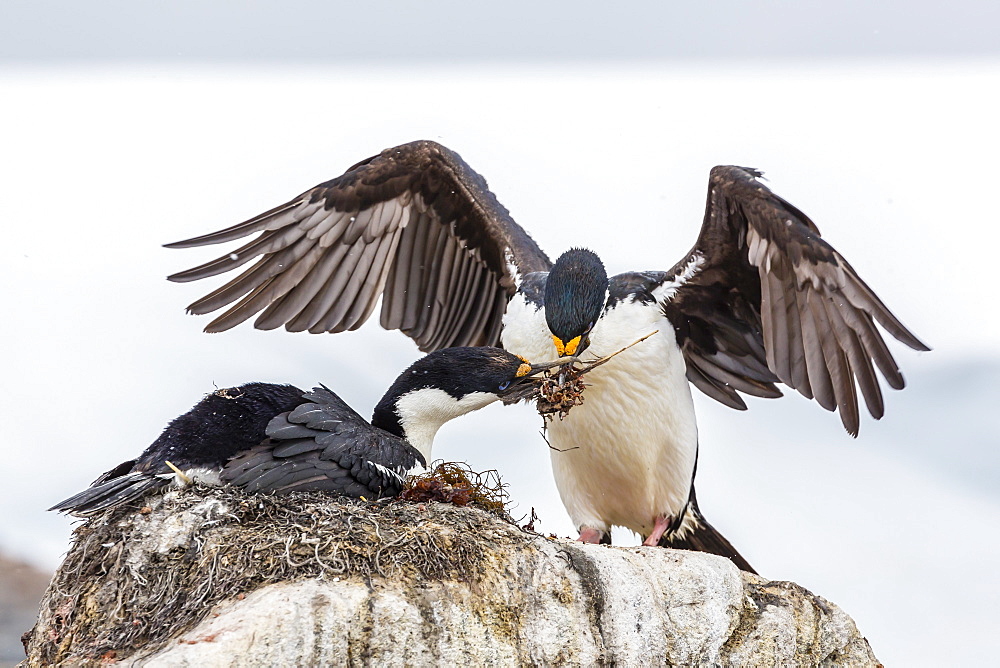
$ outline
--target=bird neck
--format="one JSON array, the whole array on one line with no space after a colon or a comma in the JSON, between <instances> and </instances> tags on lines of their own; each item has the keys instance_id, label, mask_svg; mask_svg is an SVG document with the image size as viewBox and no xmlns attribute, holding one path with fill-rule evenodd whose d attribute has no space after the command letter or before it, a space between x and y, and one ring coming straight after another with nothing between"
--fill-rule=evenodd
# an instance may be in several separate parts
<instances>
[{"instance_id":1,"label":"bird neck","mask_svg":"<svg viewBox=\"0 0 1000 668\"><path fill-rule=\"evenodd\" d=\"M489 404L497 399L497 395L480 392L469 393L460 398L456 398L443 390L431 387L424 387L396 396L385 396L376 408L372 421L373 425L403 438L423 455L428 465L432 460L432 448L434 439L441 426L448 421Z\"/></svg>"},{"instance_id":2,"label":"bird neck","mask_svg":"<svg viewBox=\"0 0 1000 668\"><path fill-rule=\"evenodd\" d=\"M434 439L438 430L443 423L439 424L433 424L422 421L410 426L405 432L405 440L414 448L420 452L428 466L431 467L432 457L432 452Z\"/></svg>"}]
</instances>

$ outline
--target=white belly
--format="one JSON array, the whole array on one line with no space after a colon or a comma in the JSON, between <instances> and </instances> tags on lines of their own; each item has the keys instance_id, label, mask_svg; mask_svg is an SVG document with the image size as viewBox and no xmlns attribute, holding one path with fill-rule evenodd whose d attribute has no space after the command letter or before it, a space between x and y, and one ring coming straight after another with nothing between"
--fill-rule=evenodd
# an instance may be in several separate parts
<instances>
[{"instance_id":1,"label":"white belly","mask_svg":"<svg viewBox=\"0 0 1000 668\"><path fill-rule=\"evenodd\" d=\"M565 419L551 421L548 429L554 478L564 505L577 527L592 527L606 532L613 525L623 526L643 535L651 532L656 516L677 516L688 500L697 453L697 426L683 358L675 343L674 331L657 306L624 303L608 312L595 326L584 359L611 354L656 329L657 333L585 376L584 404L573 408ZM508 308L502 339L505 348L536 363L558 357L541 310L535 312L517 295Z\"/></svg>"}]
</instances>

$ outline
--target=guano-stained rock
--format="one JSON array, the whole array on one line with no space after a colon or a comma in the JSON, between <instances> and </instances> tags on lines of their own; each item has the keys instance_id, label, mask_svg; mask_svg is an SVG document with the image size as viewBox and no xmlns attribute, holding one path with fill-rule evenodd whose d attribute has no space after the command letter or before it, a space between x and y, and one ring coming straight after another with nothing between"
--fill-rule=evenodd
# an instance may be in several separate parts
<instances>
[{"instance_id":1,"label":"guano-stained rock","mask_svg":"<svg viewBox=\"0 0 1000 668\"><path fill-rule=\"evenodd\" d=\"M121 665L168 666L379 665L676 665L705 664L763 666L796 664L879 665L866 641L843 610L793 583L768 581L740 571L728 560L711 555L659 548L594 546L536 536L480 510L433 504L368 504L305 494L288 497L250 497L231 490L193 489L152 500L150 510L118 509L78 526L71 551L50 585L28 643L28 665L119 661Z\"/></svg>"}]
</instances>

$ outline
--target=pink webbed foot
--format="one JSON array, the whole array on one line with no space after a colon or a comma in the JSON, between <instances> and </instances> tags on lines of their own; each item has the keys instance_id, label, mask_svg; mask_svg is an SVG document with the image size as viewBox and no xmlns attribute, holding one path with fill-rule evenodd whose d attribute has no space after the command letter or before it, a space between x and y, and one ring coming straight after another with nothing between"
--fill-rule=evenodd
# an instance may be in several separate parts
<instances>
[{"instance_id":1,"label":"pink webbed foot","mask_svg":"<svg viewBox=\"0 0 1000 668\"><path fill-rule=\"evenodd\" d=\"M643 542L643 546L657 546L661 538L670 525L670 519L661 515L656 518L655 521L653 530Z\"/></svg>"},{"instance_id":2,"label":"pink webbed foot","mask_svg":"<svg viewBox=\"0 0 1000 668\"><path fill-rule=\"evenodd\" d=\"M588 527L583 527L580 531L578 542L590 544L599 544L603 536L603 532L597 529Z\"/></svg>"}]
</instances>

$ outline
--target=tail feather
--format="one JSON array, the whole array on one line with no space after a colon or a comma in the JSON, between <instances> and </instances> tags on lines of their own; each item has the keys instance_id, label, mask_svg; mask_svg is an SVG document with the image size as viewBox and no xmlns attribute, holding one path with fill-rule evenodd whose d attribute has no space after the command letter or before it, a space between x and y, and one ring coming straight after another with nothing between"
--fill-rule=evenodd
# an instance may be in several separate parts
<instances>
[{"instance_id":1,"label":"tail feather","mask_svg":"<svg viewBox=\"0 0 1000 668\"><path fill-rule=\"evenodd\" d=\"M135 500L170 483L170 479L147 472L135 472L116 477L91 487L53 506L49 510L63 511L75 515L85 517L110 507Z\"/></svg>"},{"instance_id":2,"label":"tail feather","mask_svg":"<svg viewBox=\"0 0 1000 668\"><path fill-rule=\"evenodd\" d=\"M708 522L700 512L692 491L692 499L686 511L686 516L680 527L675 531L664 535L658 546L704 552L729 558L740 570L755 574L757 573L725 537Z\"/></svg>"}]
</instances>

